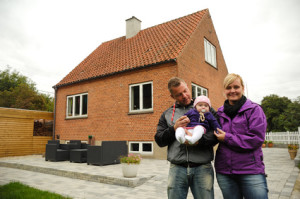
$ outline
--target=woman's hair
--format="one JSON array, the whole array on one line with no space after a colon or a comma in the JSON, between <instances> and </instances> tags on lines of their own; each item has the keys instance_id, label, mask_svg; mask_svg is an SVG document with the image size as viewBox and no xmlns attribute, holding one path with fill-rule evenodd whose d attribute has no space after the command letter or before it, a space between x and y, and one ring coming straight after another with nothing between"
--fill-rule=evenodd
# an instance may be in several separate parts
<instances>
[{"instance_id":1,"label":"woman's hair","mask_svg":"<svg viewBox=\"0 0 300 199\"><path fill-rule=\"evenodd\" d=\"M186 84L184 80L180 78L176 77L172 77L169 81L168 84L168 88L171 94L172 92L172 87L176 87L180 86L181 83L185 83Z\"/></svg>"},{"instance_id":2,"label":"woman's hair","mask_svg":"<svg viewBox=\"0 0 300 199\"><path fill-rule=\"evenodd\" d=\"M225 78L223 83L224 89L226 89L228 85L229 85L235 81L236 79L240 79L241 84L244 89L244 83L242 77L240 75L233 73L228 74Z\"/></svg>"}]
</instances>

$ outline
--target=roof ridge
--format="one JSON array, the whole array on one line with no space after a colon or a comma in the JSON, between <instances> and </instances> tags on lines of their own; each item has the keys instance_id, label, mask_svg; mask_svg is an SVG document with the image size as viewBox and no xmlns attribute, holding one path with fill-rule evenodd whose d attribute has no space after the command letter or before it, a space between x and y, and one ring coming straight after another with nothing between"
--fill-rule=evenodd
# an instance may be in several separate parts
<instances>
[{"instance_id":1,"label":"roof ridge","mask_svg":"<svg viewBox=\"0 0 300 199\"><path fill-rule=\"evenodd\" d=\"M140 30L140 32L153 28L157 26L163 25L171 22L174 21L184 18L188 17L197 13L204 12L202 11L207 11L208 9L207 7L206 9L200 10L196 12L180 17L179 17L175 19L170 20L162 23L151 26L144 29ZM121 39L122 38L127 36L124 36L126 35L122 36L112 39L108 41L105 41L100 44L103 44L109 42L111 42L115 40Z\"/></svg>"},{"instance_id":2,"label":"roof ridge","mask_svg":"<svg viewBox=\"0 0 300 199\"><path fill-rule=\"evenodd\" d=\"M160 24L155 25L142 30L140 31L146 30L152 28L156 26L159 26L170 22L178 20L184 18L188 17L197 13L204 12L202 11L206 11L209 9L207 8L202 10L186 15L181 17L178 17L178 18L167 21Z\"/></svg>"}]
</instances>

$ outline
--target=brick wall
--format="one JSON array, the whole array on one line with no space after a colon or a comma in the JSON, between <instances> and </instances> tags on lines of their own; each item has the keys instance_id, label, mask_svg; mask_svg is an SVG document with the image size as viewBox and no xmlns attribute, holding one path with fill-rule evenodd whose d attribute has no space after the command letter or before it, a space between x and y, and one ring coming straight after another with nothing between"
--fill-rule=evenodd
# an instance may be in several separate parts
<instances>
[{"instance_id":1,"label":"brick wall","mask_svg":"<svg viewBox=\"0 0 300 199\"><path fill-rule=\"evenodd\" d=\"M189 40L183 51L178 59L178 71L179 76L183 78L188 84L191 89L191 83L194 83L207 89L208 89L208 96L210 99L213 107L216 111L224 102L225 98L223 94L223 81L228 72L226 65L215 30L209 13L207 13L203 18L197 29ZM217 61L217 69L206 62L205 63L204 46L204 37L208 40L216 47Z\"/></svg>"},{"instance_id":2,"label":"brick wall","mask_svg":"<svg viewBox=\"0 0 300 199\"><path fill-rule=\"evenodd\" d=\"M124 73L96 80L59 88L57 93L56 118L56 134L60 134L60 139L65 140L76 139L87 140L89 135L94 135L96 140L116 140L139 141L152 141L155 133L158 120L161 114L167 107L171 106L174 102L170 97L167 88L167 82L172 76L176 76L176 67L175 63L169 63L159 66L155 66L134 71ZM148 81L153 81L153 112L141 114L129 114L129 85L137 83L147 82ZM66 119L66 100L68 95L71 95L88 92L88 118L84 119Z\"/></svg>"}]
</instances>

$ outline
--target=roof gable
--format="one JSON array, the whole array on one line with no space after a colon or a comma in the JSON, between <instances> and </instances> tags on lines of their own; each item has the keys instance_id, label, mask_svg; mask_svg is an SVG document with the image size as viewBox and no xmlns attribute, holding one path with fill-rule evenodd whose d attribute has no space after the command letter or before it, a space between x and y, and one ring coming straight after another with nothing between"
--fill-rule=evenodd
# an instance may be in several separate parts
<instances>
[{"instance_id":1,"label":"roof gable","mask_svg":"<svg viewBox=\"0 0 300 199\"><path fill-rule=\"evenodd\" d=\"M125 36L109 41L103 43L96 49L54 87L58 87L105 76L125 71L166 62L173 61L177 58L183 48L201 21L203 15L207 13L207 9L158 25L142 30L134 37L126 39Z\"/></svg>"}]
</instances>

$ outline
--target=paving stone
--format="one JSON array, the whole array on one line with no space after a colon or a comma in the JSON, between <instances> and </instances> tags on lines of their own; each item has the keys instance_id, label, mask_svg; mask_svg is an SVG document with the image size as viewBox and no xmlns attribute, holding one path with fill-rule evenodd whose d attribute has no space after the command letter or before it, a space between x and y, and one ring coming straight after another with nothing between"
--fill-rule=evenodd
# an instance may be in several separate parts
<instances>
[{"instance_id":1,"label":"paving stone","mask_svg":"<svg viewBox=\"0 0 300 199\"><path fill-rule=\"evenodd\" d=\"M12 181L17 181L39 189L53 192L74 198L82 199L105 198L103 199L126 198L134 199L141 198L156 198L167 198L167 181L169 166L170 164L165 160L143 159L138 172L138 177L133 179L122 178L121 165L98 166L81 163L71 163L67 161L61 162L52 162L46 161L40 156L36 155L32 156L12 157L0 158L0 185L8 183ZM300 198L300 192L293 191L294 184L299 177L300 179L299 170L287 154L287 149L277 148L266 148L263 149L266 172L268 174L267 181L269 192L269 199L277 199ZM222 194L215 178L214 190L215 192L215 199L223 199ZM187 198L192 199L191 191L189 191ZM297 194L299 195L291 195L293 193ZM125 186L126 182L129 186Z\"/></svg>"}]
</instances>

